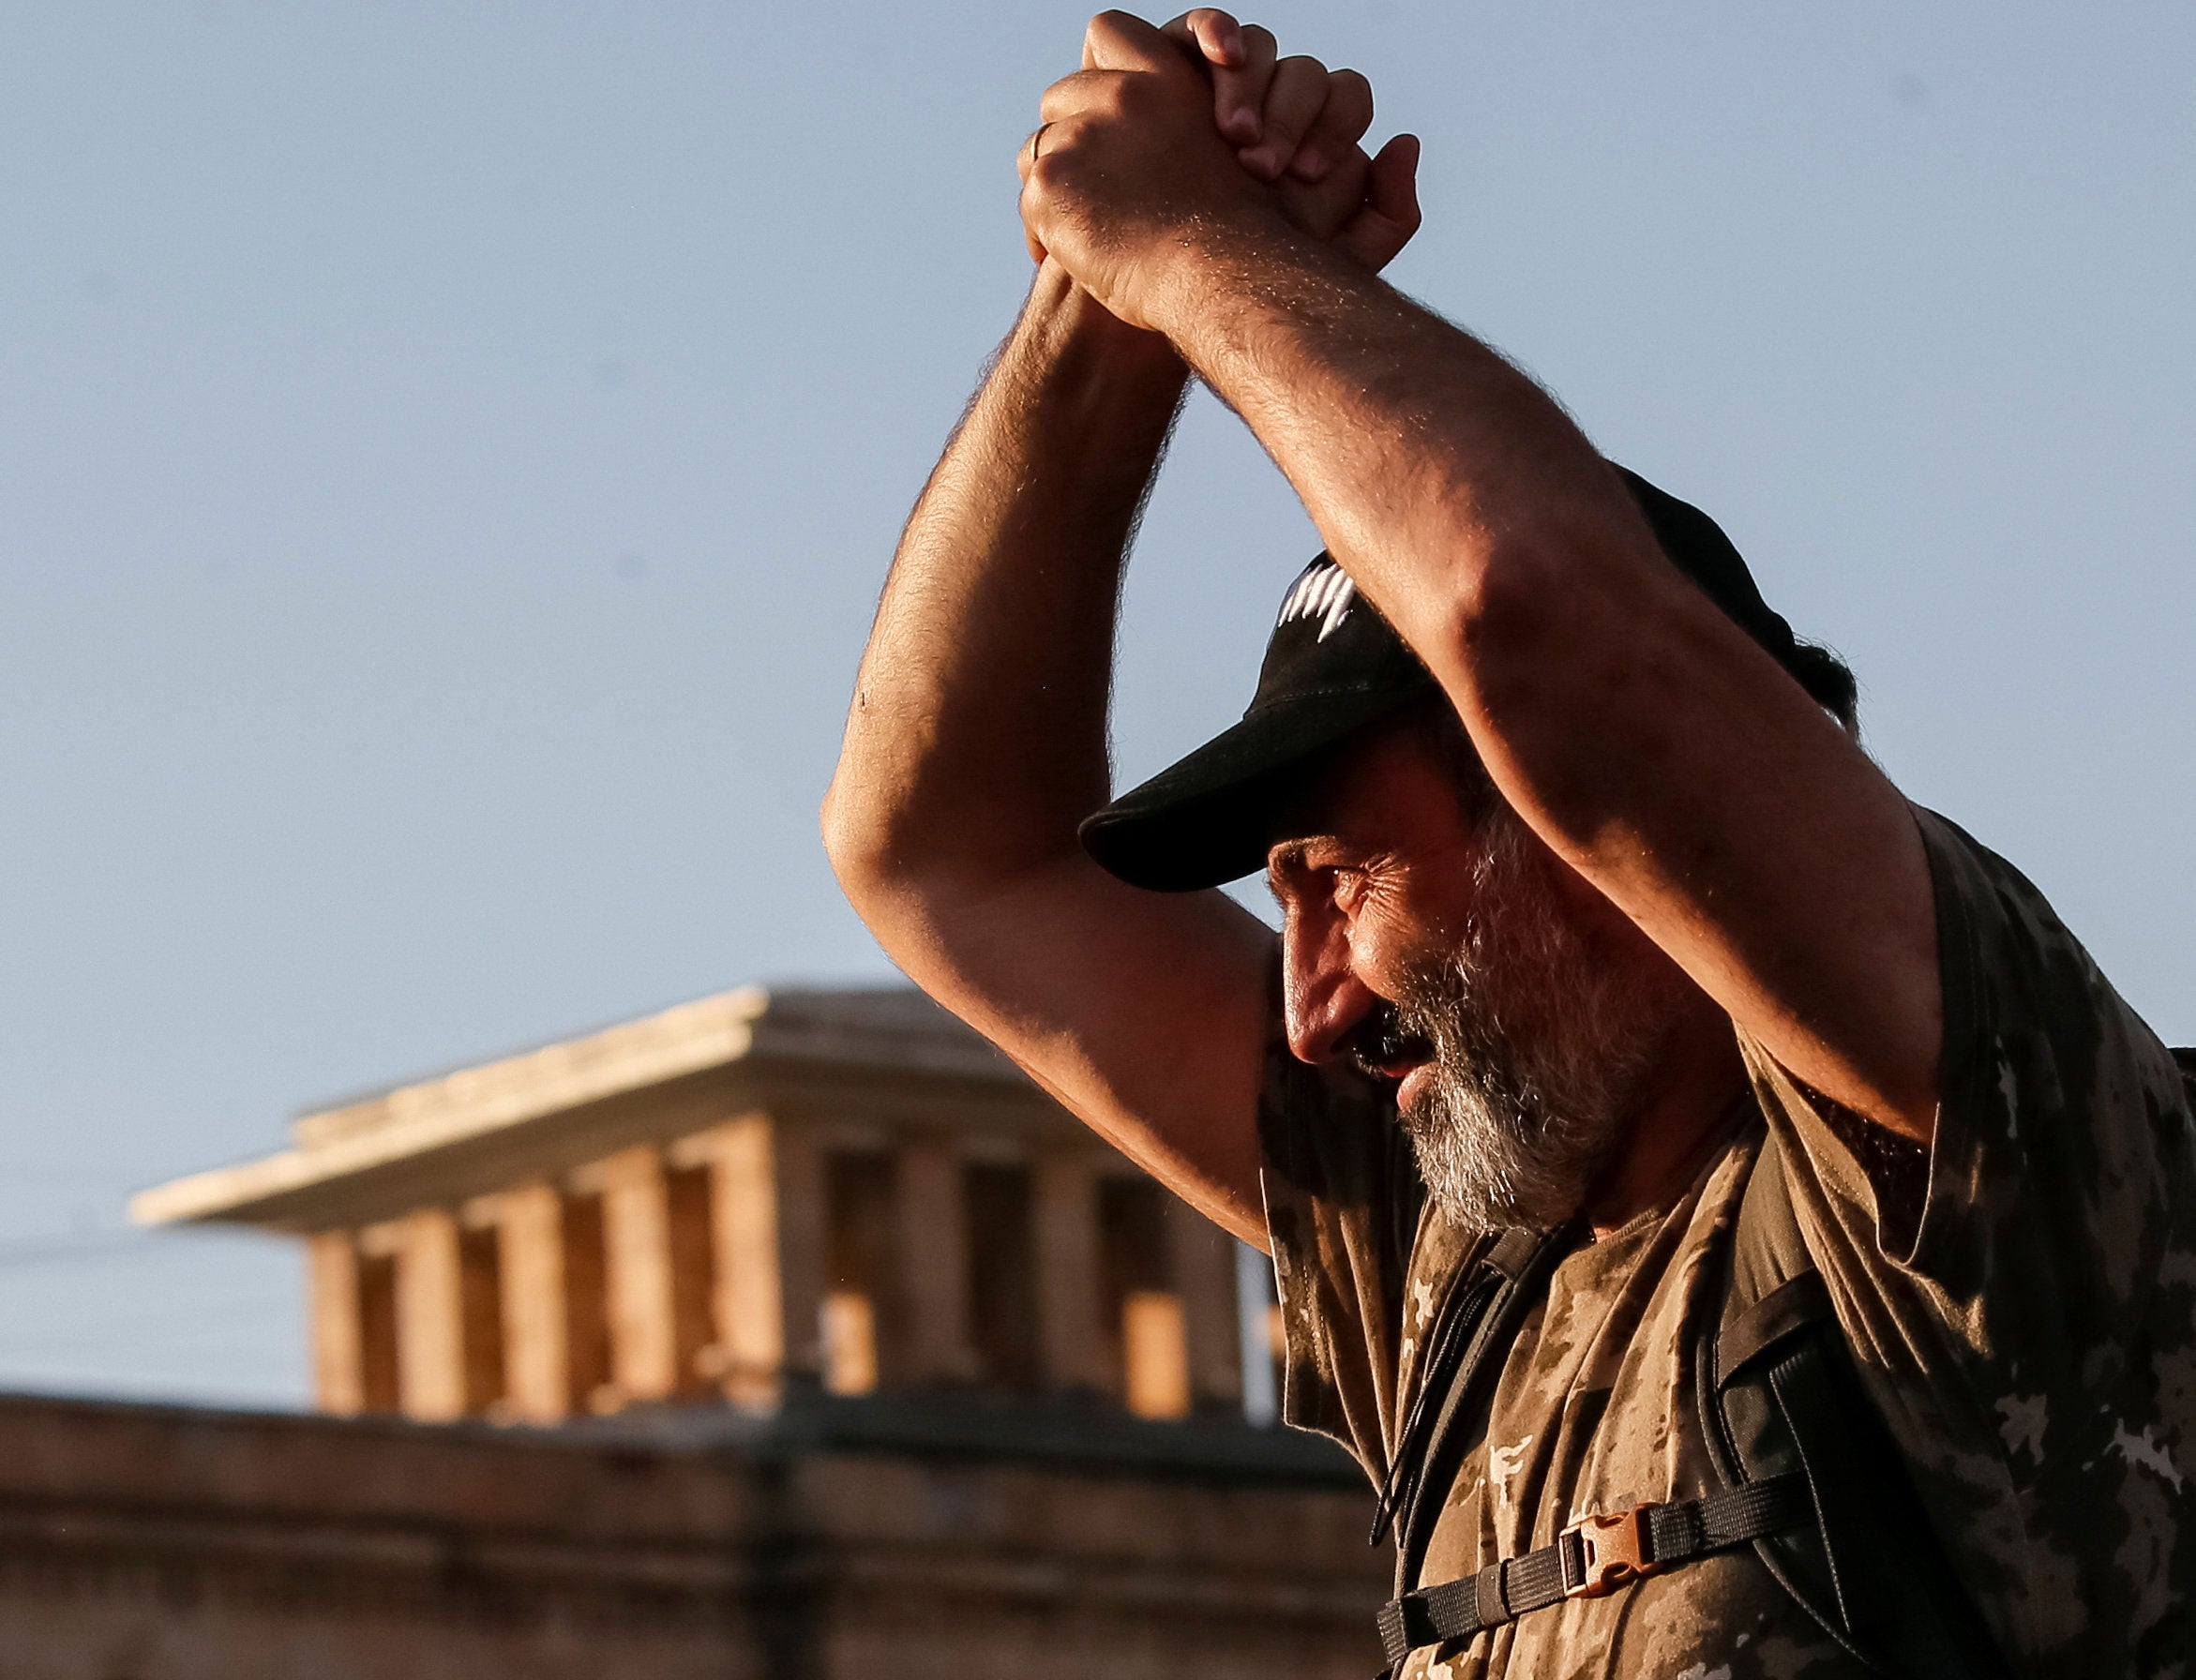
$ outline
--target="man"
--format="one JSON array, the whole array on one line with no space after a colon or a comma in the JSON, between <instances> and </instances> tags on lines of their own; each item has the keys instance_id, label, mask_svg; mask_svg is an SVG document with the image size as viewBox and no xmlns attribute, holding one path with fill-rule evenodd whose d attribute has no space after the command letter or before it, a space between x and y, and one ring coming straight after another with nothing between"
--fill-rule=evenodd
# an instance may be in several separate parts
<instances>
[{"instance_id":1,"label":"man","mask_svg":"<svg viewBox=\"0 0 2196 1680\"><path fill-rule=\"evenodd\" d=\"M1529 379L1376 277L1416 227L1413 141L1362 156L1370 96L1215 12L1157 29L1118 13L1091 22L1083 70L1050 88L1021 159L1023 224L1041 264L1029 302L914 511L884 593L825 818L848 893L910 976L989 1036L1085 1120L1277 1264L1288 1332L1287 1418L1338 1435L1389 1491L1444 1398L1433 1351L1455 1282L1507 1227L1554 1233L1465 1450L1430 1490L1419 1583L1479 1581L1479 1632L1404 1641L1403 1673L1788 1675L1866 1672L1859 1652L1799 1606L1749 1543L1512 1614L1512 1576L1584 1520L1653 1501L1694 1510L1720 1484L1689 1354L1721 1300L1718 1264L1757 1162L1782 1193L1867 1392L1912 1474L1928 1546L2018 1672L2186 1674L2196 1637L2183 1597L2196 1582L2196 1131L2178 1067L2018 874L1942 819L1911 807L1856 744L1841 668L1792 639L1707 518L1611 467ZM1105 733L1115 592L1137 510L1192 369L1247 422L1302 498L1331 551L1288 592L1251 714L1198 756L1111 804ZM1212 887L1264 861L1285 920L1280 942ZM1808 1464L1819 1501L1844 1467Z\"/></svg>"}]
</instances>

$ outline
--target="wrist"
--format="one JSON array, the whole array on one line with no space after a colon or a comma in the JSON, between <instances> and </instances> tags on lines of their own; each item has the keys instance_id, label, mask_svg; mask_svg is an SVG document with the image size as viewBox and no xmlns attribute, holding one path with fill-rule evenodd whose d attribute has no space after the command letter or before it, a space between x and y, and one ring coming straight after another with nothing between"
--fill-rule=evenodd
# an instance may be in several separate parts
<instances>
[{"instance_id":1,"label":"wrist","mask_svg":"<svg viewBox=\"0 0 2196 1680\"><path fill-rule=\"evenodd\" d=\"M1211 382L1216 369L1211 364L1252 331L1256 318L1275 313L1298 315L1307 298L1338 282L1347 285L1370 277L1316 237L1279 215L1202 223L1150 257L1143 298L1154 326L1191 368Z\"/></svg>"},{"instance_id":2,"label":"wrist","mask_svg":"<svg viewBox=\"0 0 2196 1680\"><path fill-rule=\"evenodd\" d=\"M1108 382L1148 386L1170 394L1187 380L1187 368L1164 335L1130 325L1112 313L1052 259L1040 264L1016 333L1044 360Z\"/></svg>"}]
</instances>

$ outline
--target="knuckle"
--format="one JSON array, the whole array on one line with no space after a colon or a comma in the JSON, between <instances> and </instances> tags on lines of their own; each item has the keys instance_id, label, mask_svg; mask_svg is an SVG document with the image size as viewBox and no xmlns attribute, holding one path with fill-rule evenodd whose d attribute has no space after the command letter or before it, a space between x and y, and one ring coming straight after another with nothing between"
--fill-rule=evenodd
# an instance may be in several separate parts
<instances>
[{"instance_id":1,"label":"knuckle","mask_svg":"<svg viewBox=\"0 0 2196 1680\"><path fill-rule=\"evenodd\" d=\"M1032 192L1042 198L1054 195L1062 188L1065 167L1060 153L1047 149L1029 163L1025 182L1025 196Z\"/></svg>"},{"instance_id":2,"label":"knuckle","mask_svg":"<svg viewBox=\"0 0 2196 1680\"><path fill-rule=\"evenodd\" d=\"M1370 127L1374 113L1374 101L1370 87L1361 82L1356 83L1331 83L1323 121L1354 141L1361 136Z\"/></svg>"},{"instance_id":3,"label":"knuckle","mask_svg":"<svg viewBox=\"0 0 2196 1680\"><path fill-rule=\"evenodd\" d=\"M1136 115L1160 108L1167 102L1166 91L1158 84L1159 77L1123 74L1111 79L1103 93L1104 109L1111 114L1121 117Z\"/></svg>"}]
</instances>

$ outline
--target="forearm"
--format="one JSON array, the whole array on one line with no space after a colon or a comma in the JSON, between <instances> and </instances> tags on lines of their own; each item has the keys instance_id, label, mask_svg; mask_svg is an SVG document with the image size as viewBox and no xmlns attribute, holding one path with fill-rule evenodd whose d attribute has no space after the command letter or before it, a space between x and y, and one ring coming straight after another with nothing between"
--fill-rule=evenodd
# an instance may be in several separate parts
<instances>
[{"instance_id":1,"label":"forearm","mask_svg":"<svg viewBox=\"0 0 2196 1680\"><path fill-rule=\"evenodd\" d=\"M1187 378L1181 364L1155 337L1123 328L1049 263L918 502L896 551L860 674L825 819L833 858L857 901L913 881L983 888L1073 850L1075 825L1108 795L1106 723L1116 599L1124 551Z\"/></svg>"},{"instance_id":2,"label":"forearm","mask_svg":"<svg viewBox=\"0 0 2196 1680\"><path fill-rule=\"evenodd\" d=\"M1331 548L1414 647L1436 662L1497 566L1593 540L1603 524L1626 541L1642 530L1616 475L1559 406L1527 376L1480 341L1331 251L1277 222L1250 237L1231 236L1182 262L1166 327L1187 361L1245 420L1294 486Z\"/></svg>"},{"instance_id":3,"label":"forearm","mask_svg":"<svg viewBox=\"0 0 2196 1680\"><path fill-rule=\"evenodd\" d=\"M1598 823L1601 796L1619 791L1597 748L1596 710L1627 705L1628 674L1610 662L1638 639L1630 633L1683 590L1615 472L1549 395L1488 347L1328 250L1278 224L1241 230L1175 258L1160 323L1190 364L1247 422L1296 488L1333 554L1436 674L1512 802L1573 839Z\"/></svg>"},{"instance_id":4,"label":"forearm","mask_svg":"<svg viewBox=\"0 0 2196 1680\"><path fill-rule=\"evenodd\" d=\"M1930 878L1910 813L1893 787L1788 672L1666 557L1621 479L1549 397L1482 344L1283 231L1172 262L1182 278L1152 320L1251 426L1298 489L1336 557L1435 673L1504 797L1547 844L1797 1076L1858 1113L1918 1142L1931 1136L1937 1091L1938 977Z\"/></svg>"}]
</instances>

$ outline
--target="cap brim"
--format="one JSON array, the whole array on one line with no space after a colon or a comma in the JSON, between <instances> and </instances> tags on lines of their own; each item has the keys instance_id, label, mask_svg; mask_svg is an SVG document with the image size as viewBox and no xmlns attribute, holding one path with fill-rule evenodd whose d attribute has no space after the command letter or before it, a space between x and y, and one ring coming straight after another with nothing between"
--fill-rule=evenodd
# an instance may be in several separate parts
<instances>
[{"instance_id":1,"label":"cap brim","mask_svg":"<svg viewBox=\"0 0 2196 1680\"><path fill-rule=\"evenodd\" d=\"M1263 869L1270 847L1281 837L1292 805L1304 790L1309 761L1361 728L1402 706L1416 696L1386 684L1301 694L1259 709L1196 751L1086 818L1077 831L1084 850L1107 872L1133 885L1161 892L1186 892L1216 886Z\"/></svg>"}]
</instances>

